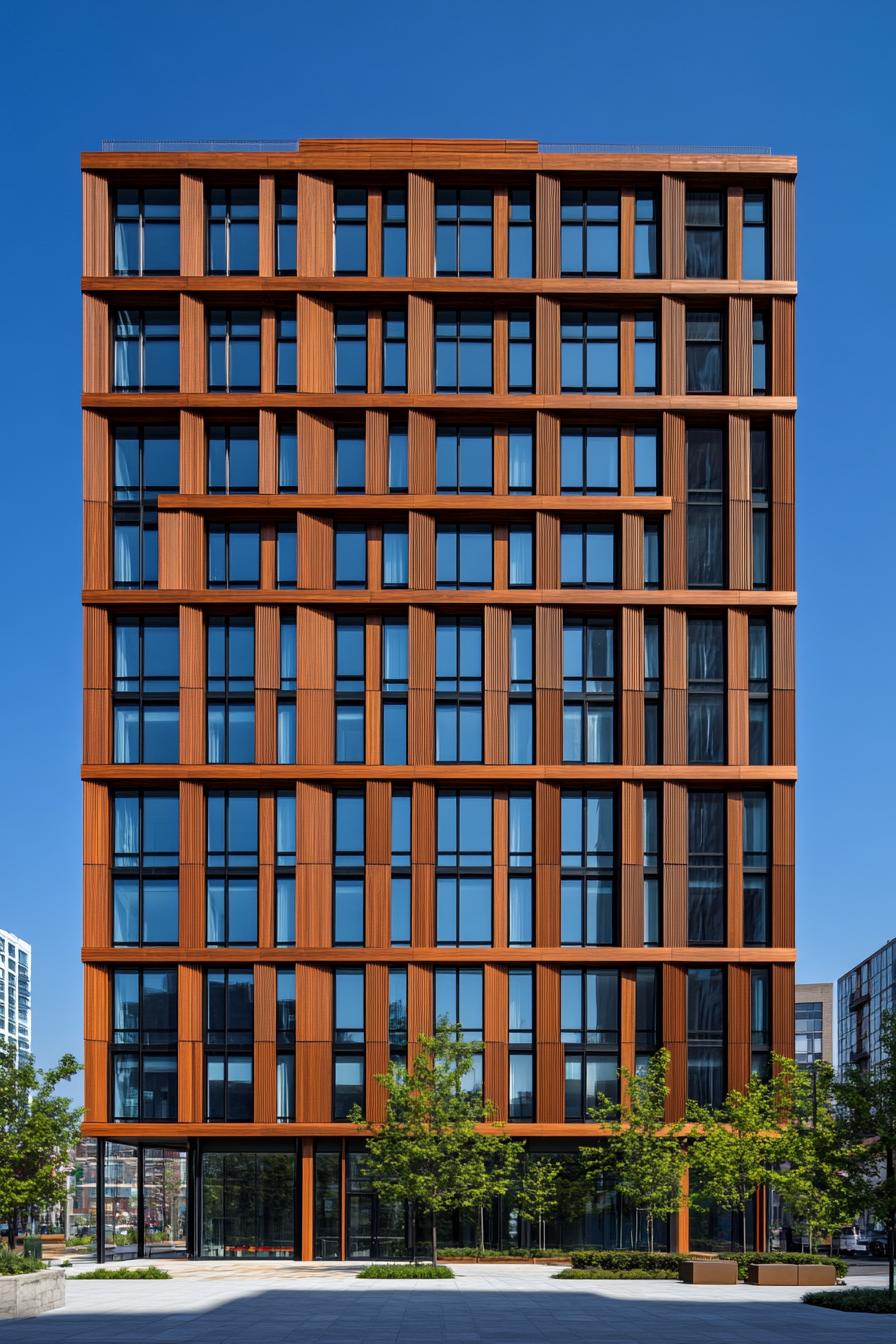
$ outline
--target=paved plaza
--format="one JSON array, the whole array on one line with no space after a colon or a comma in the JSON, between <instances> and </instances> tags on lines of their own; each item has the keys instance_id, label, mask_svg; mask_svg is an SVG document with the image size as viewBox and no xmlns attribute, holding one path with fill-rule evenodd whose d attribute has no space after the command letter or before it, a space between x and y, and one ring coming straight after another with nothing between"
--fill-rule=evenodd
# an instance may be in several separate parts
<instances>
[{"instance_id":1,"label":"paved plaza","mask_svg":"<svg viewBox=\"0 0 896 1344\"><path fill-rule=\"evenodd\" d=\"M260 1276L229 1266L177 1266L172 1281L68 1282L66 1308L30 1320L0 1325L0 1344L205 1344L497 1344L568 1344L573 1341L608 1344L789 1344L825 1344L853 1340L871 1343L894 1339L893 1317L843 1314L811 1308L800 1303L801 1289L759 1289L746 1286L696 1288L672 1282L628 1281L556 1282L549 1267L459 1267L455 1281L358 1282L354 1266L273 1265ZM863 1276L865 1286L883 1286L883 1280Z\"/></svg>"}]
</instances>

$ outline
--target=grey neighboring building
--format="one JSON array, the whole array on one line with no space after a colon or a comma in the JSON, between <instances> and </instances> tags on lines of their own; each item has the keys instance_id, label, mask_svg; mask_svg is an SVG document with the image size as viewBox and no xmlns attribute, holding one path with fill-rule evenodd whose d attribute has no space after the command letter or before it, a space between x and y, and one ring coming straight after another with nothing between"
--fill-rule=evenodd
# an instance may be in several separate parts
<instances>
[{"instance_id":1,"label":"grey neighboring building","mask_svg":"<svg viewBox=\"0 0 896 1344\"><path fill-rule=\"evenodd\" d=\"M880 1032L882 1014L887 1010L896 1011L896 937L838 979L838 1055L841 1068L853 1063L868 1066L880 1064L883 1060Z\"/></svg>"},{"instance_id":2,"label":"grey neighboring building","mask_svg":"<svg viewBox=\"0 0 896 1344\"><path fill-rule=\"evenodd\" d=\"M820 1059L833 1064L833 982L797 984L795 988L795 1043L794 1056L799 1067L807 1068Z\"/></svg>"}]
</instances>

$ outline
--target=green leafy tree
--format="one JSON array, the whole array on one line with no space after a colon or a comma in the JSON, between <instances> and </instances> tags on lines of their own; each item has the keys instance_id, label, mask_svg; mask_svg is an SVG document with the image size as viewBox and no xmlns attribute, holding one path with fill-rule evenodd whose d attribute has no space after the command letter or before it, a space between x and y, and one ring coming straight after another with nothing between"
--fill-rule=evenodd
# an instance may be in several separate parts
<instances>
[{"instance_id":1,"label":"green leafy tree","mask_svg":"<svg viewBox=\"0 0 896 1344\"><path fill-rule=\"evenodd\" d=\"M560 1211L563 1200L564 1164L560 1159L546 1156L538 1156L528 1159L516 1196L517 1207L522 1216L537 1226L539 1249L545 1250L546 1222Z\"/></svg>"},{"instance_id":2,"label":"green leafy tree","mask_svg":"<svg viewBox=\"0 0 896 1344\"><path fill-rule=\"evenodd\" d=\"M478 1132L476 1144L476 1161L471 1163L470 1182L466 1192L466 1201L460 1206L476 1214L480 1251L485 1250L485 1211L495 1199L506 1195L510 1189L519 1168L525 1148L524 1144L509 1139L501 1124L496 1122L494 1132Z\"/></svg>"},{"instance_id":3,"label":"green leafy tree","mask_svg":"<svg viewBox=\"0 0 896 1344\"><path fill-rule=\"evenodd\" d=\"M470 1075L475 1056L483 1050L482 1044L458 1039L458 1028L441 1021L432 1037L421 1033L410 1069L394 1062L388 1072L376 1078L386 1093L385 1119L381 1124L368 1122L357 1107L350 1118L367 1133L366 1172L381 1199L407 1201L430 1216L433 1264L437 1263L437 1220L439 1215L474 1206L485 1194L488 1166L501 1170L510 1157L498 1156L500 1144L511 1142L498 1128L483 1132L479 1126L494 1126L494 1109L479 1090L469 1089Z\"/></svg>"},{"instance_id":4,"label":"green leafy tree","mask_svg":"<svg viewBox=\"0 0 896 1344\"><path fill-rule=\"evenodd\" d=\"M861 1206L871 1212L886 1230L889 1268L889 1292L892 1297L895 1291L896 1263L896 1012L887 1012L882 1015L880 1038L882 1061L865 1069L852 1065L847 1068L841 1081L834 1088L834 1095L840 1108L846 1135L854 1145L847 1168L850 1179L854 1181Z\"/></svg>"},{"instance_id":5,"label":"green leafy tree","mask_svg":"<svg viewBox=\"0 0 896 1344\"><path fill-rule=\"evenodd\" d=\"M667 1123L664 1115L670 1054L663 1048L653 1055L643 1075L634 1074L625 1068L620 1069L622 1100L616 1103L604 1096L598 1096L598 1105L589 1112L592 1119L608 1128L609 1136L598 1144L580 1148L581 1162L586 1182L595 1191L600 1189L605 1177L612 1176L616 1189L635 1214L644 1213L648 1247L653 1252L656 1221L678 1212L682 1202L682 1183L688 1160L681 1141L683 1122Z\"/></svg>"},{"instance_id":6,"label":"green leafy tree","mask_svg":"<svg viewBox=\"0 0 896 1344\"><path fill-rule=\"evenodd\" d=\"M695 1180L691 1185L690 1202L699 1209L714 1205L740 1215L742 1247L746 1251L747 1209L759 1185L765 1182L775 1159L776 1145L780 1132L779 1088L776 1082L751 1075L745 1091L731 1090L718 1110L689 1101L685 1118L695 1127L689 1146L689 1164Z\"/></svg>"},{"instance_id":7,"label":"green leafy tree","mask_svg":"<svg viewBox=\"0 0 896 1344\"><path fill-rule=\"evenodd\" d=\"M799 1070L793 1061L775 1056L777 1102L781 1119L786 1121L774 1150L781 1165L772 1178L773 1184L798 1223L805 1229L810 1252L814 1251L819 1241L831 1236L836 1229L854 1221L862 1207L861 1196L849 1170L856 1152L855 1142L850 1142L836 1104L833 1067L821 1060L810 1071Z\"/></svg>"},{"instance_id":8,"label":"green leafy tree","mask_svg":"<svg viewBox=\"0 0 896 1344\"><path fill-rule=\"evenodd\" d=\"M75 1076L81 1067L71 1054L64 1055L56 1066L47 1070L37 1069L31 1057L19 1062L17 1048L6 1042L0 1044L0 1216L7 1224L8 1245L14 1250L17 1232L36 1208L65 1201L69 1155L77 1142L82 1112L69 1098L56 1094L57 1087Z\"/></svg>"}]
</instances>

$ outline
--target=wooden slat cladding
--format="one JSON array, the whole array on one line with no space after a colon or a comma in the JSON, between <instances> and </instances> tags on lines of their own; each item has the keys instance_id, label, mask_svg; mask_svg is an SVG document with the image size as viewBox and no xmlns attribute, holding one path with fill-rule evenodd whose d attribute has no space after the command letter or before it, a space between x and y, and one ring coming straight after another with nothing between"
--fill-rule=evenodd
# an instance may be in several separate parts
<instances>
[{"instance_id":1,"label":"wooden slat cladding","mask_svg":"<svg viewBox=\"0 0 896 1344\"><path fill-rule=\"evenodd\" d=\"M776 397L793 396L795 392L795 303L793 299L773 298L771 302L771 395Z\"/></svg>"},{"instance_id":2,"label":"wooden slat cladding","mask_svg":"<svg viewBox=\"0 0 896 1344\"><path fill-rule=\"evenodd\" d=\"M794 866L795 836L795 785L774 783L771 790L772 808L772 900L771 904L772 946L787 948L794 947L795 937Z\"/></svg>"},{"instance_id":3,"label":"wooden slat cladding","mask_svg":"<svg viewBox=\"0 0 896 1344\"><path fill-rule=\"evenodd\" d=\"M309 295L299 294L297 299L298 361L298 391L303 392L332 393L334 389L334 369L333 306Z\"/></svg>"},{"instance_id":4,"label":"wooden slat cladding","mask_svg":"<svg viewBox=\"0 0 896 1344\"><path fill-rule=\"evenodd\" d=\"M410 172L408 176L408 276L418 278L428 278L434 275L435 266L434 255L435 221L434 186L432 178L416 172Z\"/></svg>"},{"instance_id":5,"label":"wooden slat cladding","mask_svg":"<svg viewBox=\"0 0 896 1344\"><path fill-rule=\"evenodd\" d=\"M661 182L661 235L662 273L664 279L682 279L685 273L685 181L683 177L664 173Z\"/></svg>"},{"instance_id":6,"label":"wooden slat cladding","mask_svg":"<svg viewBox=\"0 0 896 1344\"><path fill-rule=\"evenodd\" d=\"M412 852L413 856L411 894L412 909L411 913L413 937L417 946L433 946L435 941L435 886L434 877L436 812L435 789L432 784L419 782L412 786Z\"/></svg>"},{"instance_id":7,"label":"wooden slat cladding","mask_svg":"<svg viewBox=\"0 0 896 1344\"><path fill-rule=\"evenodd\" d=\"M408 417L408 468L409 490L411 494L435 494L435 455L436 421L432 414L411 410Z\"/></svg>"},{"instance_id":8,"label":"wooden slat cladding","mask_svg":"<svg viewBox=\"0 0 896 1344\"><path fill-rule=\"evenodd\" d=\"M777 764L793 764L796 758L795 699L795 612L775 607L772 611L771 630L772 660L772 763Z\"/></svg>"},{"instance_id":9,"label":"wooden slat cladding","mask_svg":"<svg viewBox=\"0 0 896 1344\"><path fill-rule=\"evenodd\" d=\"M541 495L555 495L560 493L560 418L555 414L538 411L536 415L536 433L535 440L536 462L535 466L536 478L536 492ZM539 571L539 582L543 588L551 586ZM559 561L557 567L559 573Z\"/></svg>"},{"instance_id":10,"label":"wooden slat cladding","mask_svg":"<svg viewBox=\"0 0 896 1344\"><path fill-rule=\"evenodd\" d=\"M83 389L85 393L106 393L110 390L111 349L110 344L110 327L111 315L104 301L86 293L82 298L83 314Z\"/></svg>"},{"instance_id":11,"label":"wooden slat cladding","mask_svg":"<svg viewBox=\"0 0 896 1344\"><path fill-rule=\"evenodd\" d=\"M365 467L367 492L371 494L386 494L388 490L388 457L389 417L387 412L375 410L367 410L365 420L366 458Z\"/></svg>"},{"instance_id":12,"label":"wooden slat cladding","mask_svg":"<svg viewBox=\"0 0 896 1344\"><path fill-rule=\"evenodd\" d=\"M728 416L728 486L729 586L734 590L749 590L752 586L753 563L752 548L751 464L750 451L750 422L748 416L737 413Z\"/></svg>"},{"instance_id":13,"label":"wooden slat cladding","mask_svg":"<svg viewBox=\"0 0 896 1344\"><path fill-rule=\"evenodd\" d=\"M672 589L684 589L687 585L687 468L685 418L680 413L666 412L662 418L662 470L663 488L672 500L671 513L666 517L663 528L663 575L665 586Z\"/></svg>"},{"instance_id":14,"label":"wooden slat cladding","mask_svg":"<svg viewBox=\"0 0 896 1344\"><path fill-rule=\"evenodd\" d=\"M431 394L433 390L434 342L434 313L432 300L411 294L408 298L407 332L408 336L408 393L413 394Z\"/></svg>"},{"instance_id":15,"label":"wooden slat cladding","mask_svg":"<svg viewBox=\"0 0 896 1344\"><path fill-rule=\"evenodd\" d=\"M661 356L661 389L663 394L669 396L685 395L685 305L682 300L663 296L661 300L661 329L663 337Z\"/></svg>"},{"instance_id":16,"label":"wooden slat cladding","mask_svg":"<svg viewBox=\"0 0 896 1344\"><path fill-rule=\"evenodd\" d=\"M643 820L643 789L641 785L623 781L619 791L621 862L620 920L619 940L622 947L638 947L644 944Z\"/></svg>"},{"instance_id":17,"label":"wooden slat cladding","mask_svg":"<svg viewBox=\"0 0 896 1344\"><path fill-rule=\"evenodd\" d=\"M749 1080L751 1067L751 1030L750 971L748 967L737 965L729 965L727 971L727 1016L728 1058L727 1089L736 1089L743 1093Z\"/></svg>"},{"instance_id":18,"label":"wooden slat cladding","mask_svg":"<svg viewBox=\"0 0 896 1344\"><path fill-rule=\"evenodd\" d=\"M750 396L752 389L752 298L732 295L728 300L728 391L730 396Z\"/></svg>"},{"instance_id":19,"label":"wooden slat cladding","mask_svg":"<svg viewBox=\"0 0 896 1344\"><path fill-rule=\"evenodd\" d=\"M411 511L408 516L409 574L409 587L413 590L433 591L435 584L435 520L432 515Z\"/></svg>"},{"instance_id":20,"label":"wooden slat cladding","mask_svg":"<svg viewBox=\"0 0 896 1344\"><path fill-rule=\"evenodd\" d=\"M297 516L297 552L299 585L301 589L317 590L329 588L332 584L333 568L333 527L330 520L308 513L300 512Z\"/></svg>"},{"instance_id":21,"label":"wooden slat cladding","mask_svg":"<svg viewBox=\"0 0 896 1344\"><path fill-rule=\"evenodd\" d=\"M560 391L560 306L557 300L537 295L535 303L535 392L542 395L557 395Z\"/></svg>"},{"instance_id":22,"label":"wooden slat cladding","mask_svg":"<svg viewBox=\"0 0 896 1344\"><path fill-rule=\"evenodd\" d=\"M508 271L508 228L509 206L508 187L501 185L495 187L493 199L493 277L498 278L506 278Z\"/></svg>"},{"instance_id":23,"label":"wooden slat cladding","mask_svg":"<svg viewBox=\"0 0 896 1344\"><path fill-rule=\"evenodd\" d=\"M668 1120L678 1119L683 1115L687 1096L687 970L683 967L667 963L663 965L662 980L663 1028L663 1043L670 1053L669 1071L667 1077L668 1092L665 1113Z\"/></svg>"},{"instance_id":24,"label":"wooden slat cladding","mask_svg":"<svg viewBox=\"0 0 896 1344\"><path fill-rule=\"evenodd\" d=\"M299 462L298 479L299 494L331 494L335 488L334 451L334 430L332 421L310 412L299 410L297 418L297 431Z\"/></svg>"},{"instance_id":25,"label":"wooden slat cladding","mask_svg":"<svg viewBox=\"0 0 896 1344\"><path fill-rule=\"evenodd\" d=\"M560 178L546 173L537 173L535 192L536 244L535 251L536 275L540 278L551 278L560 276Z\"/></svg>"},{"instance_id":26,"label":"wooden slat cladding","mask_svg":"<svg viewBox=\"0 0 896 1344\"><path fill-rule=\"evenodd\" d=\"M185 393L203 393L207 391L205 308L201 301L187 294L180 294L180 390Z\"/></svg>"},{"instance_id":27,"label":"wooden slat cladding","mask_svg":"<svg viewBox=\"0 0 896 1344\"><path fill-rule=\"evenodd\" d=\"M179 634L181 683L179 723L180 759L183 764L203 764L206 758L205 666L206 662L206 637L202 611L198 608L182 606L180 610Z\"/></svg>"},{"instance_id":28,"label":"wooden slat cladding","mask_svg":"<svg viewBox=\"0 0 896 1344\"><path fill-rule=\"evenodd\" d=\"M794 1033L795 1023L793 1010L795 989L795 966L791 964L774 964L771 969L771 1035L772 1051L787 1058L792 1058L794 1054Z\"/></svg>"},{"instance_id":29,"label":"wooden slat cladding","mask_svg":"<svg viewBox=\"0 0 896 1344\"><path fill-rule=\"evenodd\" d=\"M181 410L179 418L180 455L180 489L183 494L201 494L205 492L207 477L205 428L203 416L196 412Z\"/></svg>"},{"instance_id":30,"label":"wooden slat cladding","mask_svg":"<svg viewBox=\"0 0 896 1344\"><path fill-rule=\"evenodd\" d=\"M728 740L728 763L734 765L749 765L748 624L748 613L732 610L728 612L727 639L727 666L728 688L727 700Z\"/></svg>"},{"instance_id":31,"label":"wooden slat cladding","mask_svg":"<svg viewBox=\"0 0 896 1344\"><path fill-rule=\"evenodd\" d=\"M628 590L637 590L643 587L644 520L642 515L626 513L622 515L620 522L621 540L621 588Z\"/></svg>"},{"instance_id":32,"label":"wooden slat cladding","mask_svg":"<svg viewBox=\"0 0 896 1344\"><path fill-rule=\"evenodd\" d=\"M205 204L204 183L201 176L189 172L180 174L180 264L181 274L187 276L202 276L205 270Z\"/></svg>"},{"instance_id":33,"label":"wooden slat cladding","mask_svg":"<svg viewBox=\"0 0 896 1344\"><path fill-rule=\"evenodd\" d=\"M90 277L102 277L111 275L111 214L110 195L108 179L92 172L83 172L82 177L82 257L83 275Z\"/></svg>"},{"instance_id":34,"label":"wooden slat cladding","mask_svg":"<svg viewBox=\"0 0 896 1344\"><path fill-rule=\"evenodd\" d=\"M203 1119L203 1064L202 1043L204 974L199 966L181 964L178 968L178 1120L182 1123L197 1123Z\"/></svg>"},{"instance_id":35,"label":"wooden slat cladding","mask_svg":"<svg viewBox=\"0 0 896 1344\"><path fill-rule=\"evenodd\" d=\"M771 578L773 590L792 591L796 586L794 525L795 475L794 420L792 415L772 414L771 457L772 515Z\"/></svg>"},{"instance_id":36,"label":"wooden slat cladding","mask_svg":"<svg viewBox=\"0 0 896 1344\"><path fill-rule=\"evenodd\" d=\"M622 698L621 713L621 761L627 764L638 764L644 761L644 741L643 650L644 614L642 609L626 607L621 611L620 628Z\"/></svg>"},{"instance_id":37,"label":"wooden slat cladding","mask_svg":"<svg viewBox=\"0 0 896 1344\"><path fill-rule=\"evenodd\" d=\"M726 196L726 235L727 257L727 276L729 280L736 281L742 278L743 208L744 193L742 186L728 186Z\"/></svg>"},{"instance_id":38,"label":"wooden slat cladding","mask_svg":"<svg viewBox=\"0 0 896 1344\"><path fill-rule=\"evenodd\" d=\"M331 276L333 272L333 191L332 182L323 178L300 172L297 183L298 219L302 222L298 232L298 276L303 277L322 277Z\"/></svg>"},{"instance_id":39,"label":"wooden slat cladding","mask_svg":"<svg viewBox=\"0 0 896 1344\"><path fill-rule=\"evenodd\" d=\"M536 1119L541 1124L562 1123L564 1116L564 1076L563 1047L560 1043L560 975L556 968L539 963L536 967L535 1001L536 1023Z\"/></svg>"},{"instance_id":40,"label":"wooden slat cladding","mask_svg":"<svg viewBox=\"0 0 896 1344\"><path fill-rule=\"evenodd\" d=\"M259 179L259 277L269 277L276 274L276 251L275 242L276 220L276 180L272 174L262 174Z\"/></svg>"},{"instance_id":41,"label":"wooden slat cladding","mask_svg":"<svg viewBox=\"0 0 896 1344\"><path fill-rule=\"evenodd\" d=\"M380 963L367 964L365 976L365 1031L366 1039L365 1062L365 1086L367 1101L366 1115L375 1122L385 1119L385 1090L376 1081L376 1076L389 1072L389 1028L388 967Z\"/></svg>"},{"instance_id":42,"label":"wooden slat cladding","mask_svg":"<svg viewBox=\"0 0 896 1344\"><path fill-rule=\"evenodd\" d=\"M665 945L681 947L687 944L688 819L688 792L686 786L675 783L666 783L663 788L662 807L663 880L662 885L663 917L661 921Z\"/></svg>"},{"instance_id":43,"label":"wooden slat cladding","mask_svg":"<svg viewBox=\"0 0 896 1344\"><path fill-rule=\"evenodd\" d=\"M663 707L662 720L663 742L663 761L670 765L687 763L687 619L685 611L674 608L665 608L662 639L663 679Z\"/></svg>"},{"instance_id":44,"label":"wooden slat cladding","mask_svg":"<svg viewBox=\"0 0 896 1344\"><path fill-rule=\"evenodd\" d=\"M102 967L84 965L84 1035L85 1047L84 1070L84 1094L85 1116L87 1122L102 1122L108 1119L108 1091L107 1087L109 1042L111 1015L109 971Z\"/></svg>"},{"instance_id":45,"label":"wooden slat cladding","mask_svg":"<svg viewBox=\"0 0 896 1344\"><path fill-rule=\"evenodd\" d=\"M773 177L771 193L771 277L776 280L792 280L796 278L795 217L795 181L791 178Z\"/></svg>"},{"instance_id":46,"label":"wooden slat cladding","mask_svg":"<svg viewBox=\"0 0 896 1344\"><path fill-rule=\"evenodd\" d=\"M300 963L297 968L297 1005L302 1007L297 1013L296 1075L297 1079L297 1121L328 1122L332 1115L331 1080L333 1004L332 974L328 969Z\"/></svg>"}]
</instances>

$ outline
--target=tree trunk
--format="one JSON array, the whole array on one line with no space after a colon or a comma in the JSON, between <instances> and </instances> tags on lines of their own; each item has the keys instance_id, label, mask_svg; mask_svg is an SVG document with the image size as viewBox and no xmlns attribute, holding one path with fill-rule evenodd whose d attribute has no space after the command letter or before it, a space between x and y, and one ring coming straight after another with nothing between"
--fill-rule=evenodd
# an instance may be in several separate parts
<instances>
[{"instance_id":1,"label":"tree trunk","mask_svg":"<svg viewBox=\"0 0 896 1344\"><path fill-rule=\"evenodd\" d=\"M742 1249L745 1254L747 1250L746 1238L747 1240L746 1225L747 1221L746 1216L746 1205L744 1204L741 1210L742 1232Z\"/></svg>"},{"instance_id":2,"label":"tree trunk","mask_svg":"<svg viewBox=\"0 0 896 1344\"><path fill-rule=\"evenodd\" d=\"M654 1250L654 1221L652 1212L648 1211L646 1215L646 1222L648 1241L648 1249L651 1254Z\"/></svg>"},{"instance_id":3,"label":"tree trunk","mask_svg":"<svg viewBox=\"0 0 896 1344\"><path fill-rule=\"evenodd\" d=\"M436 1214L434 1209L431 1214L431 1238L432 1242L431 1257L431 1262L434 1267L437 1263L437 1235Z\"/></svg>"},{"instance_id":4,"label":"tree trunk","mask_svg":"<svg viewBox=\"0 0 896 1344\"><path fill-rule=\"evenodd\" d=\"M16 1245L17 1220L14 1215L10 1215L8 1221L7 1238L9 1250L14 1252Z\"/></svg>"},{"instance_id":5,"label":"tree trunk","mask_svg":"<svg viewBox=\"0 0 896 1344\"><path fill-rule=\"evenodd\" d=\"M479 1220L480 1246L480 1251L484 1254L485 1249L484 1234L484 1205L480 1203L479 1210L480 1217Z\"/></svg>"}]
</instances>

